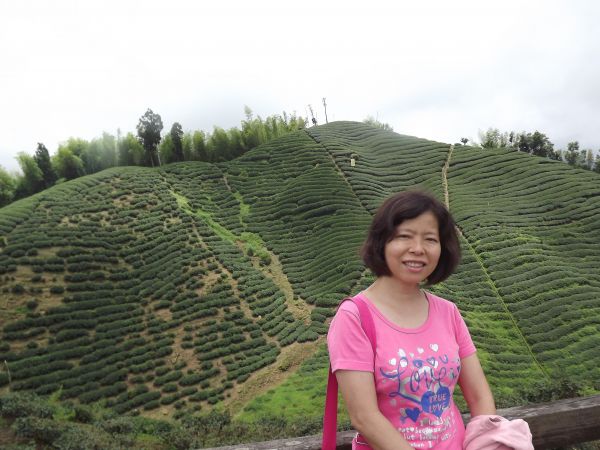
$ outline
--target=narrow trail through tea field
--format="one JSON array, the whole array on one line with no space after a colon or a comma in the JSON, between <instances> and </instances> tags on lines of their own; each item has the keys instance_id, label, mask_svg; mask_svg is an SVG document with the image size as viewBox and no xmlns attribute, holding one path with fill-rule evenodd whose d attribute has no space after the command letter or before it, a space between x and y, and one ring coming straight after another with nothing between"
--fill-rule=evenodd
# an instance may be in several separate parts
<instances>
[{"instance_id":1,"label":"narrow trail through tea field","mask_svg":"<svg viewBox=\"0 0 600 450\"><path fill-rule=\"evenodd\" d=\"M356 193L352 185L336 161L332 153L327 147L326 145L318 140L307 131L305 130L307 136L324 149L331 160L332 163L335 170L348 187L349 190L352 194L357 200L359 204L363 207L368 214L372 215L361 199ZM355 292L360 286L364 278L368 275L369 271L366 267L362 272L358 280L355 284L351 286L349 292Z\"/></svg>"}]
</instances>

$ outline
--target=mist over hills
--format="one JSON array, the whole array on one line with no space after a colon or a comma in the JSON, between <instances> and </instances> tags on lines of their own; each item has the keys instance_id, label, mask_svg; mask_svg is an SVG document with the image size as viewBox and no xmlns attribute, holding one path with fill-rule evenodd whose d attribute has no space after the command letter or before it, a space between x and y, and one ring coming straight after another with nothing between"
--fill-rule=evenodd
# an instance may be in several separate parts
<instances>
[{"instance_id":1,"label":"mist over hills","mask_svg":"<svg viewBox=\"0 0 600 450\"><path fill-rule=\"evenodd\" d=\"M0 391L31 390L44 395L61 390L61 396L87 403L99 401L120 413L193 410L229 400L260 372L321 341L339 299L368 285L371 279L356 253L375 209L386 197L399 190L420 187L447 201L460 229L463 260L456 275L431 290L456 302L467 321L495 395L508 398L540 381L567 377L597 391L600 369L600 175L520 152L456 146L402 135L352 122L336 122L288 134L223 164L184 162L156 168L118 167L68 182L0 209L0 362Z\"/></svg>"}]
</instances>

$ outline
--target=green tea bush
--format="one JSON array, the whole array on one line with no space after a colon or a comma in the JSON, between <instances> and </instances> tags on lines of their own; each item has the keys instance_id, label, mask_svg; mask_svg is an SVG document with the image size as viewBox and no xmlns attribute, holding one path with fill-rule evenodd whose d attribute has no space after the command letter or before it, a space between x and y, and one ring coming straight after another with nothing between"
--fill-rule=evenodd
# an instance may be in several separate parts
<instances>
[{"instance_id":1,"label":"green tea bush","mask_svg":"<svg viewBox=\"0 0 600 450\"><path fill-rule=\"evenodd\" d=\"M68 427L51 419L35 417L20 417L15 420L12 426L16 436L24 438L32 438L44 444L50 445L62 435Z\"/></svg>"},{"instance_id":2,"label":"green tea bush","mask_svg":"<svg viewBox=\"0 0 600 450\"><path fill-rule=\"evenodd\" d=\"M14 393L10 392L0 397L0 416L8 418L28 417L45 418L51 418L55 412L55 408L50 406L39 397L31 393Z\"/></svg>"}]
</instances>

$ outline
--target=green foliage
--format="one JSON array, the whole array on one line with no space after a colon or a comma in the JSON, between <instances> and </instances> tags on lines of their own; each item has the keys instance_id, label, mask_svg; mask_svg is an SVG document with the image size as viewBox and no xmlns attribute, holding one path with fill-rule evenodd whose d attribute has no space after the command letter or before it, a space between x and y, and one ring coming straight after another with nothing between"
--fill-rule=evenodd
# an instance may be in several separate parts
<instances>
[{"instance_id":1,"label":"green foliage","mask_svg":"<svg viewBox=\"0 0 600 450\"><path fill-rule=\"evenodd\" d=\"M50 418L54 415L55 409L41 400L41 398L31 393L20 393L10 392L0 397L0 416L7 418L32 417L39 418Z\"/></svg>"},{"instance_id":2,"label":"green foliage","mask_svg":"<svg viewBox=\"0 0 600 450\"><path fill-rule=\"evenodd\" d=\"M200 131L184 134L181 126L178 122L174 123L169 133L161 140L160 133L163 127L160 115L154 113L149 108L141 118L137 126L137 139L131 132L121 139L119 129L117 138L105 131L101 137L89 142L83 139L71 138L59 146L55 154L50 159L47 148L40 143L34 159L22 152L18 157L24 176L13 177L0 169L0 207L14 200L28 196L54 184L57 177L62 181L75 179L87 174L91 174L113 166L142 165L153 166L172 162L189 161L203 161L210 162L227 161L235 158L255 147L292 131L303 129L306 123L305 119L294 114L272 115L263 120L260 116L255 118L249 108L245 107L246 120L242 121L241 128L232 128L226 131L218 126L214 127L213 134Z\"/></svg>"},{"instance_id":3,"label":"green foliage","mask_svg":"<svg viewBox=\"0 0 600 450\"><path fill-rule=\"evenodd\" d=\"M523 387L518 394L525 403L541 403L550 402L562 399L574 398L583 394L583 384L564 375L560 375L552 380L540 380L536 382L531 386Z\"/></svg>"},{"instance_id":4,"label":"green foliage","mask_svg":"<svg viewBox=\"0 0 600 450\"><path fill-rule=\"evenodd\" d=\"M204 132L200 131L195 131L192 136L191 141L191 152L186 160L205 161L209 161L206 146L206 137Z\"/></svg>"},{"instance_id":5,"label":"green foliage","mask_svg":"<svg viewBox=\"0 0 600 450\"><path fill-rule=\"evenodd\" d=\"M131 133L127 133L125 137L118 142L118 162L120 166L138 165L142 165L144 158L144 147L136 137Z\"/></svg>"},{"instance_id":6,"label":"green foliage","mask_svg":"<svg viewBox=\"0 0 600 450\"><path fill-rule=\"evenodd\" d=\"M34 158L21 151L16 158L20 166L23 176L19 179L15 194L16 198L20 198L31 195L43 189L44 181L43 174L41 170L38 166Z\"/></svg>"},{"instance_id":7,"label":"green foliage","mask_svg":"<svg viewBox=\"0 0 600 450\"><path fill-rule=\"evenodd\" d=\"M56 422L54 420L36 417L19 417L14 423L12 427L16 435L23 438L32 438L39 442L47 445L51 444L62 435L67 427L61 426Z\"/></svg>"},{"instance_id":8,"label":"green foliage","mask_svg":"<svg viewBox=\"0 0 600 450\"><path fill-rule=\"evenodd\" d=\"M362 122L370 126L382 129L388 131L393 131L393 127L387 123L384 123L380 121L372 116L367 116Z\"/></svg>"},{"instance_id":9,"label":"green foliage","mask_svg":"<svg viewBox=\"0 0 600 450\"><path fill-rule=\"evenodd\" d=\"M136 128L139 139L145 149L147 165L151 165L153 167L160 164L156 153L158 145L162 139L160 134L163 128L163 124L160 115L155 113L149 108L140 119Z\"/></svg>"},{"instance_id":10,"label":"green foliage","mask_svg":"<svg viewBox=\"0 0 600 450\"><path fill-rule=\"evenodd\" d=\"M91 423L94 421L95 417L94 413L92 409L84 405L75 405L73 408L74 413L73 418L76 422L85 423Z\"/></svg>"},{"instance_id":11,"label":"green foliage","mask_svg":"<svg viewBox=\"0 0 600 450\"><path fill-rule=\"evenodd\" d=\"M64 144L60 145L56 153L52 158L52 166L59 179L69 180L77 178L84 175L86 172L82 158L83 154L87 149L89 144L85 141L78 139L71 138Z\"/></svg>"},{"instance_id":12,"label":"green foliage","mask_svg":"<svg viewBox=\"0 0 600 450\"><path fill-rule=\"evenodd\" d=\"M70 138L67 143L61 145L57 154L53 159L53 163L56 170L66 179L72 179L76 177L81 173L91 174L113 166L117 164L116 144L116 140L114 136L103 131L102 137L94 139L90 142L80 139Z\"/></svg>"},{"instance_id":13,"label":"green foliage","mask_svg":"<svg viewBox=\"0 0 600 450\"><path fill-rule=\"evenodd\" d=\"M170 133L171 140L173 144L173 161L178 162L184 160L183 147L183 135L184 135L181 124L175 122L172 126Z\"/></svg>"},{"instance_id":14,"label":"green foliage","mask_svg":"<svg viewBox=\"0 0 600 450\"><path fill-rule=\"evenodd\" d=\"M17 179L10 174L0 165L0 208L10 203L13 199L17 185Z\"/></svg>"},{"instance_id":15,"label":"green foliage","mask_svg":"<svg viewBox=\"0 0 600 450\"><path fill-rule=\"evenodd\" d=\"M43 184L42 189L48 188L55 184L57 179L56 174L51 164L50 157L48 150L43 143L38 143L37 149L33 158L41 171L42 175L42 182Z\"/></svg>"},{"instance_id":16,"label":"green foliage","mask_svg":"<svg viewBox=\"0 0 600 450\"><path fill-rule=\"evenodd\" d=\"M158 147L158 151L160 158L161 163L166 164L172 163L177 161L175 153L175 147L172 138L172 134L168 134L163 137Z\"/></svg>"}]
</instances>

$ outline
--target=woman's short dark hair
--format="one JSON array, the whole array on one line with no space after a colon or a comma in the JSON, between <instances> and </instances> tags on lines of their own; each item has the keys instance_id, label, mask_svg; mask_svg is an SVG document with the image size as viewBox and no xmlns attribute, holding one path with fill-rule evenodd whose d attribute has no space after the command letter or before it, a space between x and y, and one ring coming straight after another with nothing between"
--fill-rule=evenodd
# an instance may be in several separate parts
<instances>
[{"instance_id":1,"label":"woman's short dark hair","mask_svg":"<svg viewBox=\"0 0 600 450\"><path fill-rule=\"evenodd\" d=\"M436 267L427 280L427 284L432 285L447 279L455 270L460 260L460 246L453 218L444 205L431 194L420 191L403 191L388 198L378 209L373 219L366 239L361 248L360 254L366 266L377 276L389 276L391 273L385 260L384 249L386 244L392 239L395 234L397 226L406 220L415 218L426 212L431 212L438 220L441 249L440 259Z\"/></svg>"}]
</instances>

